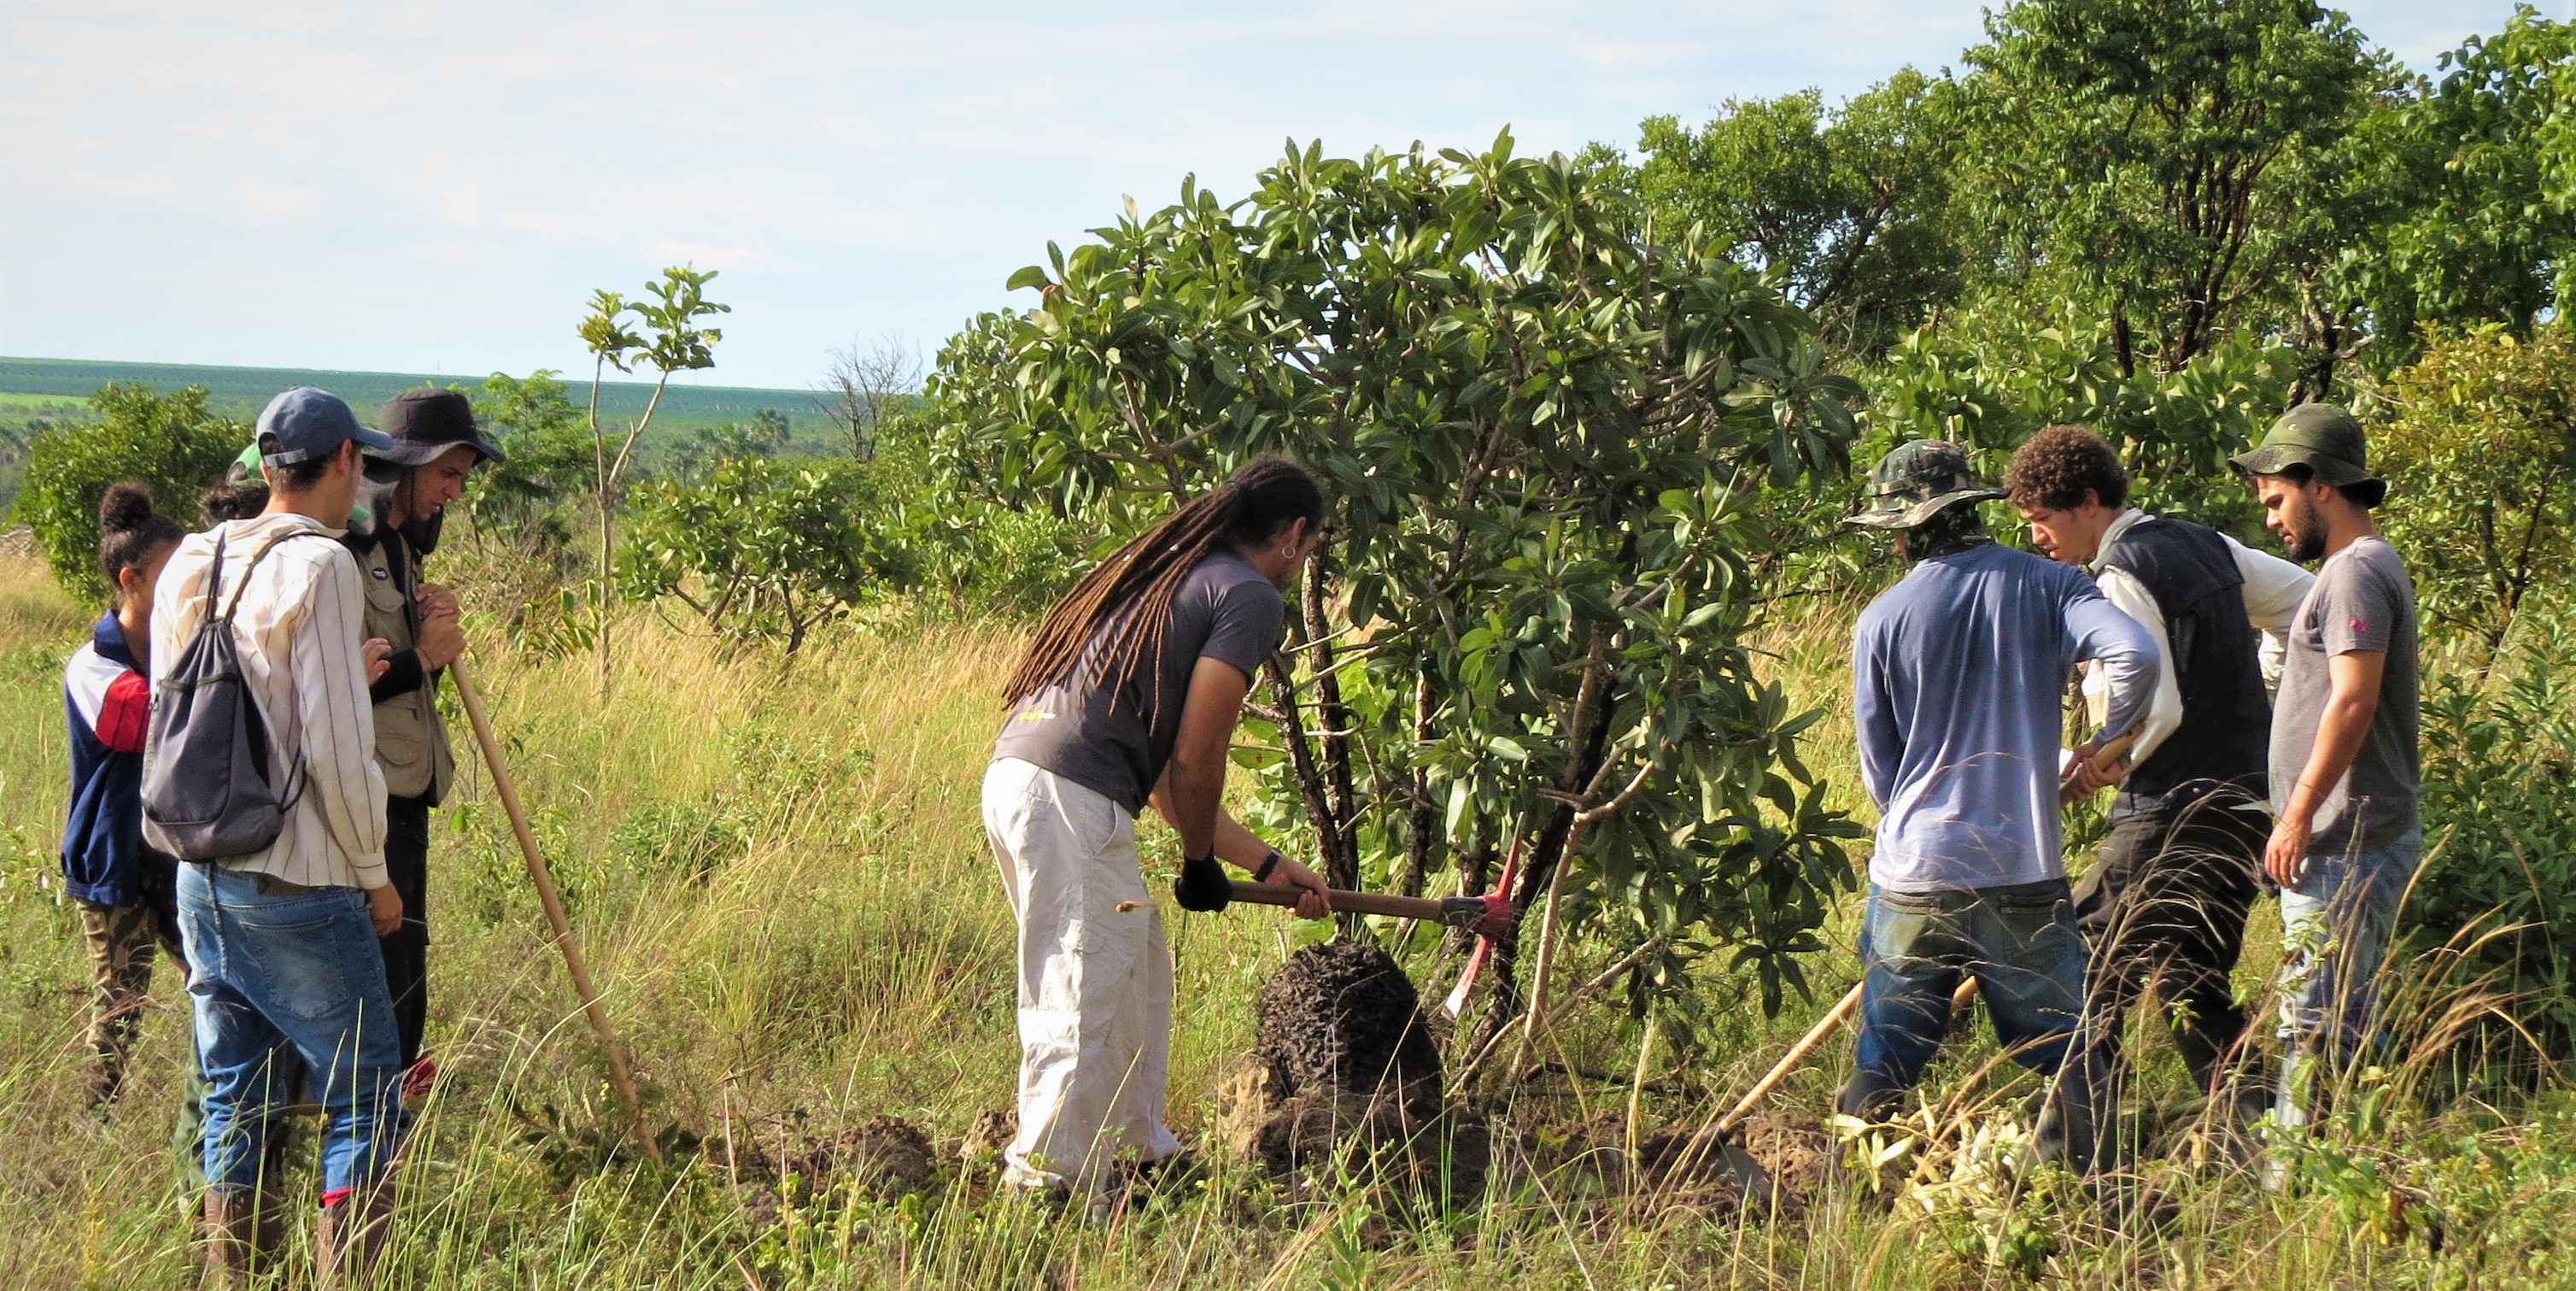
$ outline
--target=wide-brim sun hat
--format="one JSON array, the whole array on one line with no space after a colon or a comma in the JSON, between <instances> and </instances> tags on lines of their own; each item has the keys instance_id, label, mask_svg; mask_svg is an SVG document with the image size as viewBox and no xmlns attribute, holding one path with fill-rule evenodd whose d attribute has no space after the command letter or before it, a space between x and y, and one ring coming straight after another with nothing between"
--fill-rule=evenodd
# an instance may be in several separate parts
<instances>
[{"instance_id":1,"label":"wide-brim sun hat","mask_svg":"<svg viewBox=\"0 0 2576 1291\"><path fill-rule=\"evenodd\" d=\"M1867 495L1859 512L1845 518L1845 524L1881 529L1917 528L1942 511L1955 506L2005 498L2006 491L1980 485L1964 451L1948 441L1918 439L1890 451L1873 470Z\"/></svg>"},{"instance_id":2,"label":"wide-brim sun hat","mask_svg":"<svg viewBox=\"0 0 2576 1291\"><path fill-rule=\"evenodd\" d=\"M405 466L424 466L459 445L473 448L483 461L498 463L507 460L503 451L483 434L475 421L470 400L459 390L425 387L403 391L380 408L379 427L391 440L390 446L370 451L371 457Z\"/></svg>"}]
</instances>

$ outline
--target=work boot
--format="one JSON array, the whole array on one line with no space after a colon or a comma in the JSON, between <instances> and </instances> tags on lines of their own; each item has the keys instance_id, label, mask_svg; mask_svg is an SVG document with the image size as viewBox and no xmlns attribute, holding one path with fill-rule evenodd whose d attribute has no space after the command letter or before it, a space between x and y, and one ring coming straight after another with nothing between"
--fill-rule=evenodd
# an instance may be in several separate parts
<instances>
[{"instance_id":1,"label":"work boot","mask_svg":"<svg viewBox=\"0 0 2576 1291\"><path fill-rule=\"evenodd\" d=\"M235 1191L209 1190L205 1195L202 1214L207 1244L207 1283L224 1291L250 1287L256 1275L272 1267L283 1240L283 1219L261 1189Z\"/></svg>"},{"instance_id":2,"label":"work boot","mask_svg":"<svg viewBox=\"0 0 2576 1291\"><path fill-rule=\"evenodd\" d=\"M375 1278L393 1217L393 1184L389 1180L361 1187L322 1207L314 1235L317 1291L362 1291L377 1284Z\"/></svg>"}]
</instances>

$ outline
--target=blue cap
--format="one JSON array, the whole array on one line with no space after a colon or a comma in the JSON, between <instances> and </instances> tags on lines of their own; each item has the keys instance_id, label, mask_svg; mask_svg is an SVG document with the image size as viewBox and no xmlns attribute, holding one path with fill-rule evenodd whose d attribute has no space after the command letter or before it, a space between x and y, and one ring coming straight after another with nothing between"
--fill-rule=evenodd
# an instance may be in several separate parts
<instances>
[{"instance_id":1,"label":"blue cap","mask_svg":"<svg viewBox=\"0 0 2576 1291\"><path fill-rule=\"evenodd\" d=\"M361 426L348 404L337 396L310 386L291 389L275 396L260 414L255 427L259 436L275 436L279 451L263 453L260 460L269 467L289 466L328 455L352 439L365 448L379 450L392 448L392 440L381 432Z\"/></svg>"}]
</instances>

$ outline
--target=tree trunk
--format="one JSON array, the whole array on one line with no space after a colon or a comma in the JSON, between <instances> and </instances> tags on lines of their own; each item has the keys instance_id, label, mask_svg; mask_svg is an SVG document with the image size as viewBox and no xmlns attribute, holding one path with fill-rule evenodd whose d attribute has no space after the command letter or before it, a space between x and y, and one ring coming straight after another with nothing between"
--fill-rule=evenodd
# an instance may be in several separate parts
<instances>
[{"instance_id":1,"label":"tree trunk","mask_svg":"<svg viewBox=\"0 0 2576 1291\"><path fill-rule=\"evenodd\" d=\"M1403 895L1420 896L1424 889L1433 837L1440 826L1440 810L1430 797L1428 768L1417 765L1410 777L1407 849L1396 885ZM1417 679L1412 734L1416 750L1428 743L1433 712L1430 673L1426 668Z\"/></svg>"},{"instance_id":2,"label":"tree trunk","mask_svg":"<svg viewBox=\"0 0 2576 1291\"><path fill-rule=\"evenodd\" d=\"M1350 716L1340 697L1323 592L1326 574L1324 557L1319 552L1307 561L1301 596L1310 668L1316 689L1322 766L1329 800L1329 820L1318 822L1318 840L1324 851L1328 883L1337 889L1356 890L1360 887L1356 841L1355 793L1351 768Z\"/></svg>"},{"instance_id":3,"label":"tree trunk","mask_svg":"<svg viewBox=\"0 0 2576 1291\"><path fill-rule=\"evenodd\" d=\"M1264 672L1270 683L1278 715L1279 730L1303 804L1316 837L1320 862L1329 869L1332 863L1328 849L1336 832L1322 770L1317 765L1313 745L1303 726L1295 687L1285 665L1286 652L1274 652L1264 663Z\"/></svg>"},{"instance_id":4,"label":"tree trunk","mask_svg":"<svg viewBox=\"0 0 2576 1291\"><path fill-rule=\"evenodd\" d=\"M1577 807L1561 801L1550 813L1531 847L1510 898L1515 920L1495 940L1488 970L1490 977L1489 1006L1477 1028L1470 1053L1491 1042L1521 1006L1515 968L1524 914L1552 885L1557 867L1567 861L1567 848L1574 830ZM1568 748L1557 790L1569 796L1582 793L1599 767L1615 704L1611 695L1610 656L1614 636L1608 624L1594 624L1583 677L1567 732Z\"/></svg>"}]
</instances>

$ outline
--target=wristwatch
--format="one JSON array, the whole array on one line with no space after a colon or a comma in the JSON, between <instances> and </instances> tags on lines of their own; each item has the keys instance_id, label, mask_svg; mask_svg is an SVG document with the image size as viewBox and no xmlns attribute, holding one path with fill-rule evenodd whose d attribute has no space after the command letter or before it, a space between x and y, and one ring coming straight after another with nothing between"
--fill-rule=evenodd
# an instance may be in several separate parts
<instances>
[{"instance_id":1,"label":"wristwatch","mask_svg":"<svg viewBox=\"0 0 2576 1291\"><path fill-rule=\"evenodd\" d=\"M1272 847L1253 871L1251 877L1253 882L1265 882L1278 864L1284 859L1281 853Z\"/></svg>"}]
</instances>

